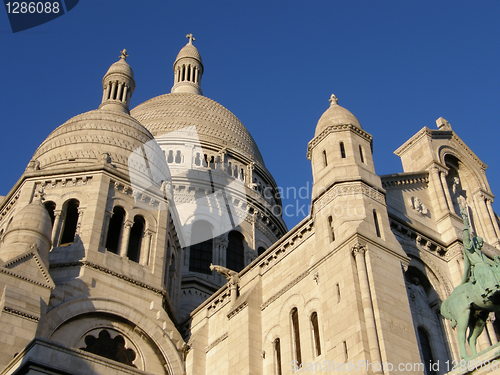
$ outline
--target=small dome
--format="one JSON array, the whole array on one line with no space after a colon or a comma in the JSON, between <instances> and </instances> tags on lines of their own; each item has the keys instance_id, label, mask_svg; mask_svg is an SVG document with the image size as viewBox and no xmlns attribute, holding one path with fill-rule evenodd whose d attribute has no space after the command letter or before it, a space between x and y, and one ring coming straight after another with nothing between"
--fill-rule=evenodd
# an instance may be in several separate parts
<instances>
[{"instance_id":1,"label":"small dome","mask_svg":"<svg viewBox=\"0 0 500 375\"><path fill-rule=\"evenodd\" d=\"M197 48L193 45L191 41L190 41L180 50L177 56L175 61L177 61L181 59L182 58L191 58L196 59L202 62L201 56Z\"/></svg>"},{"instance_id":2,"label":"small dome","mask_svg":"<svg viewBox=\"0 0 500 375\"><path fill-rule=\"evenodd\" d=\"M131 111L131 115L143 124L155 137L191 126L195 126L200 141L214 144L232 149L246 156L251 160L265 166L262 157L254 140L246 128L234 114L220 104L202 95L183 93L170 93L153 98L137 106Z\"/></svg>"},{"instance_id":3,"label":"small dome","mask_svg":"<svg viewBox=\"0 0 500 375\"><path fill-rule=\"evenodd\" d=\"M348 110L338 104L338 100L335 95L332 95L330 99L330 107L323 113L318 122L316 128L315 132L315 136L317 136L324 130L330 126L341 125L345 125L349 124L362 129L361 125L357 118Z\"/></svg>"},{"instance_id":4,"label":"small dome","mask_svg":"<svg viewBox=\"0 0 500 375\"><path fill-rule=\"evenodd\" d=\"M138 158L131 158L132 154L142 156L145 151L148 158L156 153L159 149L150 132L128 114L101 109L91 111L75 116L62 125L55 129L37 149L32 159L38 162L40 170L61 168L91 166L97 163L108 163L120 171L130 175L129 168L138 173L142 176L150 177L152 173L163 170L163 166L159 163L158 159L150 160L146 163L142 163Z\"/></svg>"},{"instance_id":5,"label":"small dome","mask_svg":"<svg viewBox=\"0 0 500 375\"><path fill-rule=\"evenodd\" d=\"M111 65L105 75L105 77L111 74L122 74L127 75L127 76L132 78L134 77L133 72L130 66L124 59L121 59Z\"/></svg>"},{"instance_id":6,"label":"small dome","mask_svg":"<svg viewBox=\"0 0 500 375\"><path fill-rule=\"evenodd\" d=\"M111 65L108 70L104 76L103 81L108 75L113 74L123 74L129 77L129 78L133 78L134 76L133 71L129 64L125 61L128 56L127 51L125 48L124 50L122 50L120 55L120 59Z\"/></svg>"},{"instance_id":7,"label":"small dome","mask_svg":"<svg viewBox=\"0 0 500 375\"><path fill-rule=\"evenodd\" d=\"M46 258L51 245L51 241L52 225L50 217L46 209L38 199L22 208L20 211L15 213L13 221L9 225L4 237L0 252L0 260L7 261L20 255L29 249L35 244L44 262L48 262Z\"/></svg>"},{"instance_id":8,"label":"small dome","mask_svg":"<svg viewBox=\"0 0 500 375\"><path fill-rule=\"evenodd\" d=\"M34 232L40 235L44 238L49 241L51 236L52 228L51 220L46 208L42 204L40 201L35 201L23 207L18 213L16 213L12 222L8 228L5 239L8 240L8 234L17 231L29 231ZM24 242L21 237L18 242Z\"/></svg>"}]
</instances>

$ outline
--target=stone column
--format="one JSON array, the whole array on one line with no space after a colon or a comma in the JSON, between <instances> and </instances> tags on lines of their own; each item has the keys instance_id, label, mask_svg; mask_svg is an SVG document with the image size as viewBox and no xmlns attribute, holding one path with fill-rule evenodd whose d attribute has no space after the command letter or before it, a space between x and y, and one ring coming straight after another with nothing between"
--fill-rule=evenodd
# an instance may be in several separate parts
<instances>
[{"instance_id":1,"label":"stone column","mask_svg":"<svg viewBox=\"0 0 500 375\"><path fill-rule=\"evenodd\" d=\"M128 244L129 242L131 229L133 225L133 222L129 220L126 220L123 225L122 232L122 234L120 244L120 248L119 255L123 257L127 257Z\"/></svg>"},{"instance_id":2,"label":"stone column","mask_svg":"<svg viewBox=\"0 0 500 375\"><path fill-rule=\"evenodd\" d=\"M497 239L500 239L500 229L494 213L494 211L492 207L492 200L488 198L487 197L485 201L486 203L487 209L489 213L491 220L493 223L493 227L497 237Z\"/></svg>"},{"instance_id":3,"label":"stone column","mask_svg":"<svg viewBox=\"0 0 500 375\"><path fill-rule=\"evenodd\" d=\"M119 83L118 86L117 94L116 96L116 100L121 101L122 95L122 93L123 83Z\"/></svg>"},{"instance_id":4,"label":"stone column","mask_svg":"<svg viewBox=\"0 0 500 375\"><path fill-rule=\"evenodd\" d=\"M81 226L83 217L84 209L82 208L78 208L78 217L76 229L75 236L76 238L77 234L79 237L81 233Z\"/></svg>"},{"instance_id":5,"label":"stone column","mask_svg":"<svg viewBox=\"0 0 500 375\"><path fill-rule=\"evenodd\" d=\"M110 221L113 214L113 212L108 210L105 211L105 212L101 237L100 242L100 248L105 249L106 245L106 241L108 236L109 226Z\"/></svg>"},{"instance_id":6,"label":"stone column","mask_svg":"<svg viewBox=\"0 0 500 375\"><path fill-rule=\"evenodd\" d=\"M351 249L354 256L358 275L360 289L364 316L370 355L370 360L373 364L377 363L380 364L382 363L375 318L371 296L368 275L365 258L365 254L367 249L366 246L358 244ZM374 371L374 373L382 374L384 372L380 371ZM380 366L375 366L376 368Z\"/></svg>"},{"instance_id":7,"label":"stone column","mask_svg":"<svg viewBox=\"0 0 500 375\"><path fill-rule=\"evenodd\" d=\"M143 243L141 247L142 247L140 254L140 264L142 265L146 265L149 263L150 255L151 242L153 233L151 230L147 229L144 234L143 239Z\"/></svg>"},{"instance_id":8,"label":"stone column","mask_svg":"<svg viewBox=\"0 0 500 375\"><path fill-rule=\"evenodd\" d=\"M431 183L434 188L434 192L435 198L439 207L440 212L443 214L447 212L448 208L441 181L439 169L437 166L434 166L429 169L429 178Z\"/></svg>"},{"instance_id":9,"label":"stone column","mask_svg":"<svg viewBox=\"0 0 500 375\"><path fill-rule=\"evenodd\" d=\"M449 211L455 213L453 202L451 197L446 179L446 176L447 172L443 171L439 171L439 175L441 183L441 185L445 195L446 201Z\"/></svg>"},{"instance_id":10,"label":"stone column","mask_svg":"<svg viewBox=\"0 0 500 375\"><path fill-rule=\"evenodd\" d=\"M52 230L51 241L52 239L52 246L53 248L58 246L59 244L59 237L61 222L61 210L55 210L54 213L55 218Z\"/></svg>"}]
</instances>

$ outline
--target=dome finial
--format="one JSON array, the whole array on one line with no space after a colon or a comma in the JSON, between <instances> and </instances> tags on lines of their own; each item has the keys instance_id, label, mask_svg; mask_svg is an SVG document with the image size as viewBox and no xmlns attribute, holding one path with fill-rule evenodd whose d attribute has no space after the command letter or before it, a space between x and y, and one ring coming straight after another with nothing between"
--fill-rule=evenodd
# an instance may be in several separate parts
<instances>
[{"instance_id":1,"label":"dome finial","mask_svg":"<svg viewBox=\"0 0 500 375\"><path fill-rule=\"evenodd\" d=\"M334 105L338 104L338 99L335 94L331 94L329 99L330 105Z\"/></svg>"},{"instance_id":2,"label":"dome finial","mask_svg":"<svg viewBox=\"0 0 500 375\"><path fill-rule=\"evenodd\" d=\"M128 55L127 51L126 49L122 49L124 50L120 51L120 59L125 60L127 59Z\"/></svg>"},{"instance_id":3,"label":"dome finial","mask_svg":"<svg viewBox=\"0 0 500 375\"><path fill-rule=\"evenodd\" d=\"M187 35L186 33L186 38L189 39L188 44L192 44L192 42L196 40L196 39L192 33L188 33Z\"/></svg>"}]
</instances>

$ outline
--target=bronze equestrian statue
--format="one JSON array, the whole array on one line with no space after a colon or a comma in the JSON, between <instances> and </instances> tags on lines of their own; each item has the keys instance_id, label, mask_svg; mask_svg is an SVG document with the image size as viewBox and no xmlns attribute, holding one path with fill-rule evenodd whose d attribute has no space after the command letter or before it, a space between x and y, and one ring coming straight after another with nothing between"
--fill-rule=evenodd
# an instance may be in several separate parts
<instances>
[{"instance_id":1,"label":"bronze equestrian statue","mask_svg":"<svg viewBox=\"0 0 500 375\"><path fill-rule=\"evenodd\" d=\"M464 272L461 284L455 288L448 298L441 304L441 315L450 321L452 328L457 327L458 339L461 358L467 360L477 355L476 345L477 339L484 329L489 313L500 311L500 257L496 256L493 261L481 251L483 244L483 238L476 236L472 236L468 215L466 207L461 207L461 213L464 225L463 235L464 257ZM467 339L471 353L469 356L466 347L467 328L469 330Z\"/></svg>"}]
</instances>

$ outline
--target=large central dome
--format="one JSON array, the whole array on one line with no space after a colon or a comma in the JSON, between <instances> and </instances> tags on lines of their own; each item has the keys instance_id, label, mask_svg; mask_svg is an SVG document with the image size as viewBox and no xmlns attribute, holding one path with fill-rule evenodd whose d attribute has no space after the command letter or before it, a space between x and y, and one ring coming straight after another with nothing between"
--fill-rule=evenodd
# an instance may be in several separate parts
<instances>
[{"instance_id":1,"label":"large central dome","mask_svg":"<svg viewBox=\"0 0 500 375\"><path fill-rule=\"evenodd\" d=\"M220 104L202 95L185 93L170 93L153 98L139 105L131 111L131 115L147 128L155 137L195 125L200 141L226 147L242 154L251 160L264 166L264 162L255 142L245 127L234 114Z\"/></svg>"}]
</instances>

